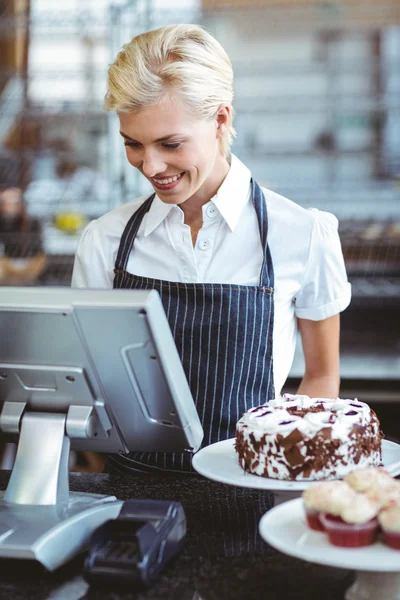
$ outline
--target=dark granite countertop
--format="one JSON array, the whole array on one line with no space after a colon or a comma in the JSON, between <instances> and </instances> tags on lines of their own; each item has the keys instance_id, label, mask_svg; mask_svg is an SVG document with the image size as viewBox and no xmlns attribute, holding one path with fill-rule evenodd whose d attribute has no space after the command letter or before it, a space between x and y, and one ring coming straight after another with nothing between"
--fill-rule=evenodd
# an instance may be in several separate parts
<instances>
[{"instance_id":1,"label":"dark granite countertop","mask_svg":"<svg viewBox=\"0 0 400 600\"><path fill-rule=\"evenodd\" d=\"M114 586L110 588L89 586L81 576L83 560L82 554L53 573L44 571L40 565L27 561L0 560L0 599L9 600L125 600L129 599L178 600L262 600L310 600L343 600L345 591L353 581L354 573L345 570L321 566L289 557L268 546L258 534L258 524L261 517L272 505L272 498L269 492L235 487L214 482L198 476L138 474L134 476L106 474L91 474L77 473L70 476L70 490L114 495L123 500L131 498L145 498L178 500L183 504L187 519L188 531L183 551L173 564L169 565L158 582L150 589L142 591ZM5 490L9 473L0 471L0 487Z\"/></svg>"}]
</instances>

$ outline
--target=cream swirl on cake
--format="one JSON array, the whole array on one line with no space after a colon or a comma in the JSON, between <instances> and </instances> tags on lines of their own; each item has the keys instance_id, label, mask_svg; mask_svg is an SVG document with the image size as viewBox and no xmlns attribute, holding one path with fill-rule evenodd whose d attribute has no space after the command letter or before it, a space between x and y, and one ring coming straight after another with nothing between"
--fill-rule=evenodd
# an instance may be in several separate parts
<instances>
[{"instance_id":1,"label":"cream swirl on cake","mask_svg":"<svg viewBox=\"0 0 400 600\"><path fill-rule=\"evenodd\" d=\"M250 409L237 423L236 434L236 448L241 466L246 470L261 476L287 480L311 480L343 477L356 467L375 466L381 463L381 434L378 420L373 410L365 403L356 400L313 398L303 395L286 394L281 398L273 400L264 405Z\"/></svg>"}]
</instances>

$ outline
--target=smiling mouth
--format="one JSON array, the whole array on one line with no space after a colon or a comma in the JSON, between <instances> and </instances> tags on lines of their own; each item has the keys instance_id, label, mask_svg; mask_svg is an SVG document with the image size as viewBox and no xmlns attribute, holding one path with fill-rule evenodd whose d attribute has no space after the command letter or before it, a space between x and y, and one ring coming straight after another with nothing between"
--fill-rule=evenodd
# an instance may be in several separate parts
<instances>
[{"instance_id":1,"label":"smiling mouth","mask_svg":"<svg viewBox=\"0 0 400 600\"><path fill-rule=\"evenodd\" d=\"M159 178L155 178L153 177L152 179L156 184L160 186L167 185L173 183L177 181L183 176L184 172L183 172L176 175L169 177Z\"/></svg>"}]
</instances>

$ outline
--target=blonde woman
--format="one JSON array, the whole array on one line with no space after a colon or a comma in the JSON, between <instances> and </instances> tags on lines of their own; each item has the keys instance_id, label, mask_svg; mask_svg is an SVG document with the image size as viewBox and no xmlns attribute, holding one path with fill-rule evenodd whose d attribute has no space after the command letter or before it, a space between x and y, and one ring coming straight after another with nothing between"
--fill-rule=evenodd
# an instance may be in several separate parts
<instances>
[{"instance_id":1,"label":"blonde woman","mask_svg":"<svg viewBox=\"0 0 400 600\"><path fill-rule=\"evenodd\" d=\"M229 151L233 138L233 75L230 60L220 44L199 25L172 25L139 35L125 45L109 69L105 109L117 111L128 162L148 179L155 193L135 199L87 225L76 254L72 285L76 287L107 288L156 289L160 294L204 430L204 446L234 436L236 422L245 411L280 394L293 359L297 326L301 333L306 369L298 392L321 397L337 397L339 389L339 314L350 303L350 292L334 215L305 209L267 189L260 188L245 165ZM193 470L187 455L134 452L126 457L110 457L113 466L122 470Z\"/></svg>"}]
</instances>

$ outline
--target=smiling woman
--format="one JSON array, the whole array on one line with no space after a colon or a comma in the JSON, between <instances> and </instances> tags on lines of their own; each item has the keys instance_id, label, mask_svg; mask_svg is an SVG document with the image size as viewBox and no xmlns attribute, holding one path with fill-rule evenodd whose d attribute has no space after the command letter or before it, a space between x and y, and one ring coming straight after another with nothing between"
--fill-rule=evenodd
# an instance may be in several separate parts
<instances>
[{"instance_id":1,"label":"smiling woman","mask_svg":"<svg viewBox=\"0 0 400 600\"><path fill-rule=\"evenodd\" d=\"M155 192L150 196L137 198L87 225L76 253L72 285L77 287L155 289L159 292L204 430L204 446L234 436L237 421L250 408L265 403L281 393L293 359L297 328L301 333L306 367L299 391L312 397L337 397L339 389L339 313L349 305L350 295L338 233L338 221L333 215L312 209L307 210L254 182L249 170L230 150L233 138L233 71L223 47L199 25L172 25L139 35L125 45L110 68L104 108L117 111L128 162L148 179ZM189 455L134 452L127 456L110 457L109 462L115 469L193 472Z\"/></svg>"}]
</instances>

